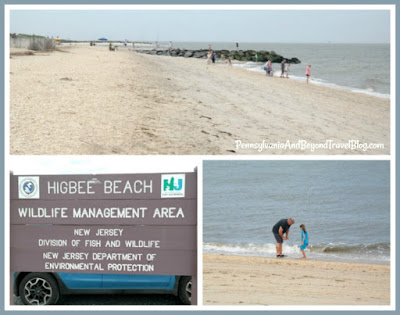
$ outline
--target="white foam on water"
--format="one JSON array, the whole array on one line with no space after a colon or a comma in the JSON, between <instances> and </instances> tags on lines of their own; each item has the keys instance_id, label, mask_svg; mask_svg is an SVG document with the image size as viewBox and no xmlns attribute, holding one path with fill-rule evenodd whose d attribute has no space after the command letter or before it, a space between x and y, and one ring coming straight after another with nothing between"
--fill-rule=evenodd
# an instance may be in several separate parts
<instances>
[{"instance_id":1,"label":"white foam on water","mask_svg":"<svg viewBox=\"0 0 400 315\"><path fill-rule=\"evenodd\" d=\"M323 79L311 76L309 82L317 85L330 87L335 88L340 90L344 90L356 93L364 94L386 99L390 99L390 94L381 93L377 92L372 89L368 88L369 89L363 89L351 87L343 86L323 80ZM233 67L242 68L252 72L263 73L265 74L264 65L259 63L251 62L247 62L245 63L237 63L233 64ZM293 75L289 72L289 78L295 80L299 81L306 82L306 77L301 77ZM280 77L281 70L276 67L273 67L274 73L273 77Z\"/></svg>"},{"instance_id":2,"label":"white foam on water","mask_svg":"<svg viewBox=\"0 0 400 315\"><path fill-rule=\"evenodd\" d=\"M344 244L334 244L330 244L313 246L309 246L306 251L307 255L310 259L322 260L329 261L329 260L340 261L370 263L387 264L390 262L390 256L382 252L372 251L342 252L343 253L333 252L326 253L322 250L330 245L332 247L346 245ZM276 245L269 243L261 245L259 244L233 244L211 243L204 243L203 248L204 253L213 254L219 254L245 256L268 257L275 257L276 251ZM301 258L302 254L298 245L291 245L283 244L283 253L288 256L294 258Z\"/></svg>"},{"instance_id":3,"label":"white foam on water","mask_svg":"<svg viewBox=\"0 0 400 315\"><path fill-rule=\"evenodd\" d=\"M203 246L204 253L209 253L226 254L233 255L256 256L267 257L271 257L275 256L276 252L276 244L266 244L262 245L252 244L232 244L210 243L205 243ZM295 245L285 245L285 253L292 254L300 254L300 250L299 246Z\"/></svg>"},{"instance_id":4,"label":"white foam on water","mask_svg":"<svg viewBox=\"0 0 400 315\"><path fill-rule=\"evenodd\" d=\"M330 87L342 90L350 91L356 93L364 94L373 96L386 99L390 99L390 94L388 94L376 92L371 89L362 89L338 85L334 83L327 82L321 79L310 77L310 82L315 84L318 85Z\"/></svg>"}]
</instances>

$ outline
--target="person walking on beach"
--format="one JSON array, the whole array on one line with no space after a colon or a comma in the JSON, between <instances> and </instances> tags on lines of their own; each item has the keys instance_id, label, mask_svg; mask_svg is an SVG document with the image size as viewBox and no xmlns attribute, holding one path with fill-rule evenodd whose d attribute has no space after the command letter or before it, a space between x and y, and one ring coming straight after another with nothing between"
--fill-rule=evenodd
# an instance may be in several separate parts
<instances>
[{"instance_id":1,"label":"person walking on beach","mask_svg":"<svg viewBox=\"0 0 400 315\"><path fill-rule=\"evenodd\" d=\"M308 245L308 233L304 224L302 224L300 225L301 233L301 244L300 248L303 255L302 259L307 259L305 252L306 249Z\"/></svg>"},{"instance_id":2,"label":"person walking on beach","mask_svg":"<svg viewBox=\"0 0 400 315\"><path fill-rule=\"evenodd\" d=\"M289 77L289 73L290 63L287 63L286 70L285 69L286 75L287 80Z\"/></svg>"},{"instance_id":3,"label":"person walking on beach","mask_svg":"<svg viewBox=\"0 0 400 315\"><path fill-rule=\"evenodd\" d=\"M283 59L282 63L281 61L281 73L280 77L283 78L285 73L286 63L286 59Z\"/></svg>"},{"instance_id":4,"label":"person walking on beach","mask_svg":"<svg viewBox=\"0 0 400 315\"><path fill-rule=\"evenodd\" d=\"M306 80L307 84L309 83L309 79L311 71L311 65L308 65L306 69L306 73L305 71L306 76Z\"/></svg>"},{"instance_id":5,"label":"person walking on beach","mask_svg":"<svg viewBox=\"0 0 400 315\"><path fill-rule=\"evenodd\" d=\"M231 68L232 67L232 63L231 58L232 57L228 56L228 64Z\"/></svg>"},{"instance_id":6,"label":"person walking on beach","mask_svg":"<svg viewBox=\"0 0 400 315\"><path fill-rule=\"evenodd\" d=\"M272 62L270 58L268 61L268 64L267 65L269 73L267 73L271 76L273 76L274 71L273 70L272 66Z\"/></svg>"},{"instance_id":7,"label":"person walking on beach","mask_svg":"<svg viewBox=\"0 0 400 315\"><path fill-rule=\"evenodd\" d=\"M211 53L211 57L212 63L215 63L216 57L215 53L212 51Z\"/></svg>"},{"instance_id":8,"label":"person walking on beach","mask_svg":"<svg viewBox=\"0 0 400 315\"><path fill-rule=\"evenodd\" d=\"M276 240L276 257L278 258L282 258L286 256L282 254L282 248L283 240L288 240L289 238L289 230L291 226L291 225L295 223L295 220L292 218L289 219L282 219L279 221L273 226L272 231ZM286 234L286 236L283 235Z\"/></svg>"},{"instance_id":9,"label":"person walking on beach","mask_svg":"<svg viewBox=\"0 0 400 315\"><path fill-rule=\"evenodd\" d=\"M208 52L207 57L207 64L210 64L211 62L211 52Z\"/></svg>"},{"instance_id":10,"label":"person walking on beach","mask_svg":"<svg viewBox=\"0 0 400 315\"><path fill-rule=\"evenodd\" d=\"M169 42L169 46L168 51L170 55L171 53L171 51L173 47L173 45L172 41Z\"/></svg>"},{"instance_id":11,"label":"person walking on beach","mask_svg":"<svg viewBox=\"0 0 400 315\"><path fill-rule=\"evenodd\" d=\"M271 59L268 59L268 60L266 64L266 74L270 76L274 75L273 74L272 65Z\"/></svg>"},{"instance_id":12,"label":"person walking on beach","mask_svg":"<svg viewBox=\"0 0 400 315\"><path fill-rule=\"evenodd\" d=\"M256 52L254 59L255 57L255 62L258 62L258 54Z\"/></svg>"}]
</instances>

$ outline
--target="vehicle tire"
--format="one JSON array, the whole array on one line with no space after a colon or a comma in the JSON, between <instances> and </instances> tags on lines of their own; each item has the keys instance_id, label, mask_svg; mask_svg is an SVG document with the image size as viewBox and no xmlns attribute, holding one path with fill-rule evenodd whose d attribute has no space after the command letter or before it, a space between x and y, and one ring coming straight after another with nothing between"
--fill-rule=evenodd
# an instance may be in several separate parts
<instances>
[{"instance_id":1,"label":"vehicle tire","mask_svg":"<svg viewBox=\"0 0 400 315\"><path fill-rule=\"evenodd\" d=\"M180 299L183 303L184 304L189 305L191 304L192 292L192 278L190 277L185 276L180 278L179 288L178 293Z\"/></svg>"},{"instance_id":2,"label":"vehicle tire","mask_svg":"<svg viewBox=\"0 0 400 315\"><path fill-rule=\"evenodd\" d=\"M19 294L22 301L25 305L47 305L56 304L59 298L59 291L57 283L55 279L50 274L44 273L28 273L22 280L19 286Z\"/></svg>"}]
</instances>

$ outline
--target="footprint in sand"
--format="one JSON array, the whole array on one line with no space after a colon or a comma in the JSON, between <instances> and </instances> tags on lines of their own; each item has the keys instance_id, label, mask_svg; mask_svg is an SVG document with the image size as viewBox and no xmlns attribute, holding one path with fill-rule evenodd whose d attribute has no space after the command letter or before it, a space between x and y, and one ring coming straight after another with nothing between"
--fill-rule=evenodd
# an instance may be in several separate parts
<instances>
[{"instance_id":1,"label":"footprint in sand","mask_svg":"<svg viewBox=\"0 0 400 315\"><path fill-rule=\"evenodd\" d=\"M232 134L228 132L223 131L219 131L219 133L228 134L226 135L232 136Z\"/></svg>"}]
</instances>

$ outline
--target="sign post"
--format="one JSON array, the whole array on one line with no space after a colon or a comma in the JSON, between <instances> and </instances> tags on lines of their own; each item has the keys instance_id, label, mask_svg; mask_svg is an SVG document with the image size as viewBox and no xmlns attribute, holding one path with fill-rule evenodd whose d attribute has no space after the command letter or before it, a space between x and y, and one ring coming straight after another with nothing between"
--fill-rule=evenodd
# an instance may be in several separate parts
<instances>
[{"instance_id":1,"label":"sign post","mask_svg":"<svg viewBox=\"0 0 400 315\"><path fill-rule=\"evenodd\" d=\"M82 175L53 175L19 176L11 174L10 203L11 239L11 272L61 272L115 274L192 276L193 284L197 284L197 173ZM197 301L197 290L193 289L192 304Z\"/></svg>"}]
</instances>

